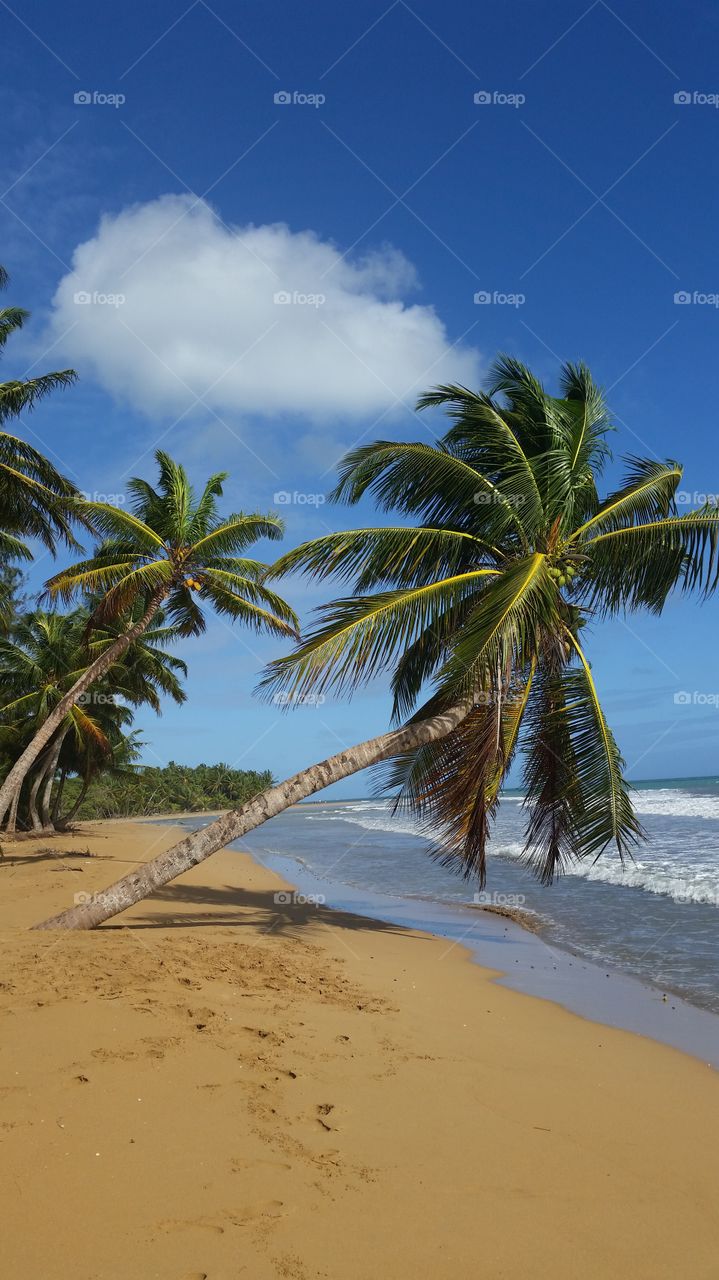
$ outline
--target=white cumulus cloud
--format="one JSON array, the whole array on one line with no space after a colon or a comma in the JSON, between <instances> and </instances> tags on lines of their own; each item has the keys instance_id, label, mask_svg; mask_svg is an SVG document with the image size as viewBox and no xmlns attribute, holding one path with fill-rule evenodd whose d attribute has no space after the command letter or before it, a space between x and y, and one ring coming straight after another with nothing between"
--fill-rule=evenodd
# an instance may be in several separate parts
<instances>
[{"instance_id":1,"label":"white cumulus cloud","mask_svg":"<svg viewBox=\"0 0 719 1280\"><path fill-rule=\"evenodd\" d=\"M388 409L399 399L409 403L428 386L443 381L477 382L479 357L474 349L451 345L444 327L431 306L405 303L404 298L417 284L414 268L399 250L387 247L351 261L334 245L310 231L293 232L285 224L227 227L206 203L187 196L167 196L103 218L94 237L75 249L72 271L62 279L53 302L52 328L64 351L82 374L92 373L104 388L146 412L185 412L198 397L215 412L356 416Z\"/></svg>"}]
</instances>

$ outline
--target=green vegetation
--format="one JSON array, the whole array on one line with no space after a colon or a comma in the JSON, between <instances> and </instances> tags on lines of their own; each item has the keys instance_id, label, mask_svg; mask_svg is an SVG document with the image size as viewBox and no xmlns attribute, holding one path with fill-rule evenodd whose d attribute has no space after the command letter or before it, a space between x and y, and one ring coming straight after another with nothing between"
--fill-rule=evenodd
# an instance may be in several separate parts
<instances>
[{"instance_id":1,"label":"green vegetation","mask_svg":"<svg viewBox=\"0 0 719 1280\"><path fill-rule=\"evenodd\" d=\"M259 772L234 769L225 764L209 765L203 764L193 767L181 766L172 761L164 768L137 766L101 776L78 809L77 819L88 819L143 816L168 813L195 812L217 812L224 809L238 807L272 784L273 780L270 771ZM72 804L76 799L81 787L79 779L73 779L66 784L66 800Z\"/></svg>"}]
</instances>

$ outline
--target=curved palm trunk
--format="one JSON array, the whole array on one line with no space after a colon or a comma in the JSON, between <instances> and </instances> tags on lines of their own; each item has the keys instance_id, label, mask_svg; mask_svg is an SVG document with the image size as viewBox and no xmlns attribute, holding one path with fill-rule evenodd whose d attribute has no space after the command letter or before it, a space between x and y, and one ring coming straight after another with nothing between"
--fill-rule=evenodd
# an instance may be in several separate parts
<instances>
[{"instance_id":1,"label":"curved palm trunk","mask_svg":"<svg viewBox=\"0 0 719 1280\"><path fill-rule=\"evenodd\" d=\"M55 796L52 806L51 815L51 820L53 827L56 827L63 793L67 775L67 767L63 765L61 772L57 790Z\"/></svg>"},{"instance_id":2,"label":"curved palm trunk","mask_svg":"<svg viewBox=\"0 0 719 1280\"><path fill-rule=\"evenodd\" d=\"M45 776L45 762L43 759L39 764L36 772L32 780L28 801L28 812L31 829L36 832L41 832L42 826L37 805L39 791Z\"/></svg>"},{"instance_id":3,"label":"curved palm trunk","mask_svg":"<svg viewBox=\"0 0 719 1280\"><path fill-rule=\"evenodd\" d=\"M67 726L58 735L52 747L44 775L45 781L40 804L40 819L43 830L52 830L52 823L50 805L55 776L63 743L68 731Z\"/></svg>"},{"instance_id":4,"label":"curved palm trunk","mask_svg":"<svg viewBox=\"0 0 719 1280\"><path fill-rule=\"evenodd\" d=\"M16 829L17 817L20 798L20 787L16 792L14 796L10 807L6 829L8 833L15 833Z\"/></svg>"},{"instance_id":5,"label":"curved palm trunk","mask_svg":"<svg viewBox=\"0 0 719 1280\"><path fill-rule=\"evenodd\" d=\"M69 810L63 815L57 818L56 825L57 830L64 831L75 816L79 810L90 786L93 775L89 769L83 777L80 791L76 799Z\"/></svg>"},{"instance_id":6,"label":"curved palm trunk","mask_svg":"<svg viewBox=\"0 0 719 1280\"><path fill-rule=\"evenodd\" d=\"M33 763L45 748L64 718L81 697L115 662L147 628L158 610L167 592L165 588L152 597L144 615L136 624L123 634L99 657L87 669L60 701L40 727L35 736L9 772L0 790L0 826Z\"/></svg>"},{"instance_id":7,"label":"curved palm trunk","mask_svg":"<svg viewBox=\"0 0 719 1280\"><path fill-rule=\"evenodd\" d=\"M85 904L72 908L37 925L35 929L92 929L174 879L232 841L246 834L295 803L336 782L395 754L413 749L446 736L461 722L471 709L472 702L468 701L440 714L383 734L328 758L268 789L238 810L233 810L205 828L192 834L138 870L133 871Z\"/></svg>"}]
</instances>

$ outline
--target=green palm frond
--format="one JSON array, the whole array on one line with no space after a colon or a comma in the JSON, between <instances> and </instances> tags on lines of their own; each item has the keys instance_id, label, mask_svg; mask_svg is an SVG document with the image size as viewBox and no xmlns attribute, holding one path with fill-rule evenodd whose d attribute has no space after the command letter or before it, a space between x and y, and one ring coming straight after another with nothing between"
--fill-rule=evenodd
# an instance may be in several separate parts
<instances>
[{"instance_id":1,"label":"green palm frond","mask_svg":"<svg viewBox=\"0 0 719 1280\"><path fill-rule=\"evenodd\" d=\"M341 581L352 581L354 590L360 594L385 583L403 587L420 585L429 579L450 576L484 561L492 568L501 557L500 553L472 534L454 530L396 526L383 528L358 529L324 535L285 554L271 567L270 576L274 578L298 571L320 581L331 574Z\"/></svg>"},{"instance_id":2,"label":"green palm frond","mask_svg":"<svg viewBox=\"0 0 719 1280\"><path fill-rule=\"evenodd\" d=\"M31 411L37 403L54 390L72 385L78 379L75 370L67 369L24 381L8 381L0 384L0 424L10 418L17 417L22 413Z\"/></svg>"},{"instance_id":3,"label":"green palm frond","mask_svg":"<svg viewBox=\"0 0 719 1280\"><path fill-rule=\"evenodd\" d=\"M563 674L567 721L577 763L577 784L581 793L581 803L577 808L577 828L582 857L599 856L610 843L614 843L622 861L644 834L633 809L628 789L623 777L624 763L601 706L589 664L577 640L567 630L566 634L579 660L579 669L567 669Z\"/></svg>"},{"instance_id":4,"label":"green palm frond","mask_svg":"<svg viewBox=\"0 0 719 1280\"><path fill-rule=\"evenodd\" d=\"M708 504L687 514L611 530L591 536L581 547L586 560L579 592L589 607L602 614L643 607L657 613L661 611L671 590L678 587L685 591L698 590L705 596L715 591L719 583L719 507Z\"/></svg>"},{"instance_id":5,"label":"green palm frond","mask_svg":"<svg viewBox=\"0 0 719 1280\"><path fill-rule=\"evenodd\" d=\"M280 517L272 515L250 514L237 513L232 515L220 525L206 534L193 544L187 563L201 566L208 555L213 557L229 555L234 556L263 537L273 540L279 540L284 532L284 522Z\"/></svg>"},{"instance_id":6,"label":"green palm frond","mask_svg":"<svg viewBox=\"0 0 719 1280\"><path fill-rule=\"evenodd\" d=\"M531 556L516 560L484 589L453 645L451 655L437 677L437 685L454 699L469 696L476 690L486 687L488 674L503 668L509 655L513 654L520 668L527 662L536 644L538 629L550 629L557 622L557 596L553 581L549 574L546 556L540 551Z\"/></svg>"},{"instance_id":7,"label":"green palm frond","mask_svg":"<svg viewBox=\"0 0 719 1280\"><path fill-rule=\"evenodd\" d=\"M588 535L614 530L630 524L641 523L667 517L674 509L674 496L684 469L675 462L659 463L651 459L628 458L628 481L622 488L608 497L591 517L572 532L566 542L586 541Z\"/></svg>"},{"instance_id":8,"label":"green palm frond","mask_svg":"<svg viewBox=\"0 0 719 1280\"><path fill-rule=\"evenodd\" d=\"M332 500L355 504L367 493L372 493L380 509L421 515L424 525L468 530L492 545L510 533L526 547L528 542L519 504L509 481L496 482L442 445L435 447L421 443L401 443L378 441L374 444L359 447L348 454L339 467L340 480L330 496Z\"/></svg>"},{"instance_id":9,"label":"green palm frond","mask_svg":"<svg viewBox=\"0 0 719 1280\"><path fill-rule=\"evenodd\" d=\"M540 666L536 674L525 715L523 736L525 808L529 812L523 860L546 885L580 858L582 852L578 827L578 811L582 800L578 780L578 766L566 711L566 692L559 670L552 664Z\"/></svg>"},{"instance_id":10,"label":"green palm frond","mask_svg":"<svg viewBox=\"0 0 719 1280\"><path fill-rule=\"evenodd\" d=\"M497 570L480 569L410 589L380 593L373 596L341 599L317 610L323 622L301 643L295 653L271 664L260 686L265 691L284 691L293 696L322 692L331 686L337 690L350 689L367 680L389 665L394 657L414 641L419 634L432 625L437 615L467 596L478 593L486 581L497 576Z\"/></svg>"}]
</instances>

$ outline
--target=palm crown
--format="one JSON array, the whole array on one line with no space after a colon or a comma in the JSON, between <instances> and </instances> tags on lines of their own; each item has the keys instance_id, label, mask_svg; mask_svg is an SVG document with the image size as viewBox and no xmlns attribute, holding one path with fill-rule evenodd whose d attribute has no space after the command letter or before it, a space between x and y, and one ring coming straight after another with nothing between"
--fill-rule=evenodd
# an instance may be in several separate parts
<instances>
[{"instance_id":1,"label":"palm crown","mask_svg":"<svg viewBox=\"0 0 719 1280\"><path fill-rule=\"evenodd\" d=\"M30 410L52 390L71 384L76 376L73 370L63 370L24 380L13 380L0 383L0 553L4 559L30 560L32 556L22 538L36 537L52 551L58 538L75 547L68 520L67 499L78 491L62 476L46 458L24 440L4 430L6 422ZM20 307L0 308L0 351L4 348L10 336L22 328L30 313ZM8 284L7 274L0 266L0 290Z\"/></svg>"},{"instance_id":2,"label":"palm crown","mask_svg":"<svg viewBox=\"0 0 719 1280\"><path fill-rule=\"evenodd\" d=\"M588 619L641 608L660 611L673 588L713 590L719 578L719 509L712 505L679 515L674 496L683 470L677 464L631 458L624 486L602 499L598 490L611 425L603 395L582 364L562 367L559 398L551 395L521 363L503 356L493 367L487 393L446 385L421 398L418 407L445 406L453 422L438 445L381 441L355 449L344 459L333 498L353 504L371 492L382 508L420 519L419 524L331 533L282 556L272 573L301 569L317 579L335 575L352 583L353 595L321 607L319 624L293 654L272 664L262 686L294 695L351 689L391 666L395 715L422 719L437 709L469 700L473 708L449 736L394 759L382 776L427 826L442 832L439 857L484 880L486 844L501 785L520 743L525 753L524 782L528 812L525 858L547 882L573 858L599 855L612 841L623 858L642 835L623 776L623 760L601 707L580 634ZM430 701L416 711L421 692L432 681Z\"/></svg>"},{"instance_id":3,"label":"palm crown","mask_svg":"<svg viewBox=\"0 0 719 1280\"><path fill-rule=\"evenodd\" d=\"M129 481L130 510L124 510L104 503L79 501L75 503L80 513L104 538L93 556L60 572L47 582L48 595L68 600L81 593L100 597L94 612L95 623L106 624L114 621L140 602L163 601L168 621L179 635L201 634L206 624L202 604L210 604L217 612L253 627L285 635L296 634L296 617L291 608L262 582L268 566L243 554L259 538L279 539L283 533L282 520L273 515L235 513L221 518L217 504L227 472L211 476L198 498L183 468L162 451L156 451L160 477L157 489L139 477Z\"/></svg>"}]
</instances>

